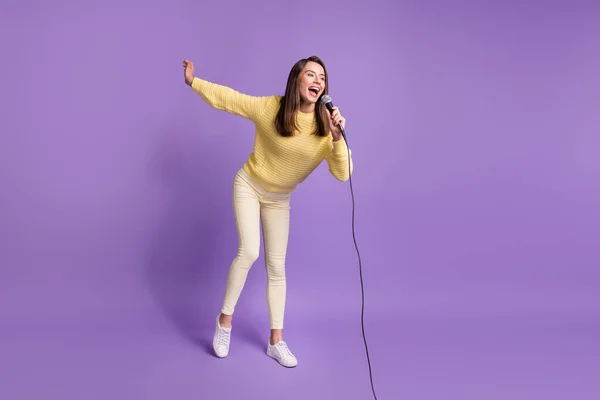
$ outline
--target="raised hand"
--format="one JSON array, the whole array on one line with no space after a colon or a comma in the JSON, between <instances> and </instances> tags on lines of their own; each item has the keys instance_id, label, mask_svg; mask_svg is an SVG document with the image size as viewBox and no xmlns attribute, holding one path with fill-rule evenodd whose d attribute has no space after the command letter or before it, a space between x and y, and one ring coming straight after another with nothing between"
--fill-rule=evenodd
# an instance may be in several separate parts
<instances>
[{"instance_id":1,"label":"raised hand","mask_svg":"<svg viewBox=\"0 0 600 400\"><path fill-rule=\"evenodd\" d=\"M184 76L185 82L187 85L191 85L195 75L194 74L194 67L192 62L188 60L183 60Z\"/></svg>"}]
</instances>

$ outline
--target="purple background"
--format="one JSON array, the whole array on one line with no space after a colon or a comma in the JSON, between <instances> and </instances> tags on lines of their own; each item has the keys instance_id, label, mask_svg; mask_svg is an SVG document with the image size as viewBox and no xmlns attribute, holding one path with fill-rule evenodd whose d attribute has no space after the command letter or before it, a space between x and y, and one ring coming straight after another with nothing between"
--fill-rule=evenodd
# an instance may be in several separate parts
<instances>
[{"instance_id":1,"label":"purple background","mask_svg":"<svg viewBox=\"0 0 600 400\"><path fill-rule=\"evenodd\" d=\"M237 246L231 203L231 181L253 146L252 123L210 108L183 83L182 59L192 59L199 76L255 95L282 93L289 69L297 59L317 53L328 63L332 98L348 119L348 139L354 152L357 238L363 261L366 296L366 331L379 400L597 399L600 391L600 293L600 152L600 6L580 1L403 1L356 2L335 6L333 2L227 1L169 1L1 1L0 236L0 399L202 399L207 398L372 399L360 325L360 282L351 232L351 198L348 184L336 183L323 164L293 195L285 336L300 360L299 368L286 370L264 355L268 332L263 258L255 264L237 310L230 358L220 361L210 354L213 322L221 303L226 273Z\"/></svg>"}]
</instances>

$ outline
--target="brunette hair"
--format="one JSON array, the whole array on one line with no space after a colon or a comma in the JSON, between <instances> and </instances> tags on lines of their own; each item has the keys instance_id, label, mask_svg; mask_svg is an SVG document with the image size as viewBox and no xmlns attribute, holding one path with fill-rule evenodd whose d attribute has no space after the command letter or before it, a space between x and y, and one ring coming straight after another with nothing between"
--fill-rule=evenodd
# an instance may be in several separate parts
<instances>
[{"instance_id":1,"label":"brunette hair","mask_svg":"<svg viewBox=\"0 0 600 400\"><path fill-rule=\"evenodd\" d=\"M295 115L300 105L301 98L298 88L298 82L300 74L308 62L314 62L320 64L325 73L325 87L322 95L328 93L328 84L329 82L326 68L323 61L318 56L312 56L300 60L293 66L289 74L286 87L285 94L280 101L280 107L275 119L275 126L280 135L286 137L293 136L296 125ZM329 116L327 109L321 102L320 97L315 105L316 123L316 131L312 133L319 136L328 136L329 128L328 122Z\"/></svg>"}]
</instances>

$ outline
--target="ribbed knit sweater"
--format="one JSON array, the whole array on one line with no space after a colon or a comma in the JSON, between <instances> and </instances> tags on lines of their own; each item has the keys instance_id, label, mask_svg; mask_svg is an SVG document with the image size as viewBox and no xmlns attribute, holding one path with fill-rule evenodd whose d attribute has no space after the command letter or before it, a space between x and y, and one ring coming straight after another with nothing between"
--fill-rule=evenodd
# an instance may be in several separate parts
<instances>
[{"instance_id":1,"label":"ribbed knit sweater","mask_svg":"<svg viewBox=\"0 0 600 400\"><path fill-rule=\"evenodd\" d=\"M275 118L279 109L281 96L253 96L241 93L228 87L214 83L195 77L191 86L210 106L251 120L255 125L255 134L254 147L243 167L247 174L268 191L280 193L290 193L314 171L322 161L326 160L330 173L340 181L346 181L353 170L353 165L350 152L350 166L348 156L348 150L345 140L334 141L331 134L321 137L314 134L316 123L315 113L296 112L296 119L299 129L292 137L283 137L275 130Z\"/></svg>"}]
</instances>

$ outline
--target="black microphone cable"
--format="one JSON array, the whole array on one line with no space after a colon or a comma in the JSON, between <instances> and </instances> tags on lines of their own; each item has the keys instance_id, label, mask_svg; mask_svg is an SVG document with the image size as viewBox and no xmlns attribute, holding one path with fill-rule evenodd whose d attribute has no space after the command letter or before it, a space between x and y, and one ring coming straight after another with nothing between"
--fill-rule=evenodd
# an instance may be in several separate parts
<instances>
[{"instance_id":1,"label":"black microphone cable","mask_svg":"<svg viewBox=\"0 0 600 400\"><path fill-rule=\"evenodd\" d=\"M362 300L361 311L361 322L362 332L368 365L371 386L374 398L377 400L373 381L373 377L367 342L365 333L364 322L364 307L365 303L363 278L362 273L362 263L360 254L356 239L355 230L355 202L352 181L351 154L344 128L340 125L339 126L347 146L348 158L348 168L350 188L352 200L352 231L353 239L359 262L359 271L361 287L361 296ZM332 108L331 98L328 96L323 96L323 101L326 105L331 104Z\"/></svg>"}]
</instances>

